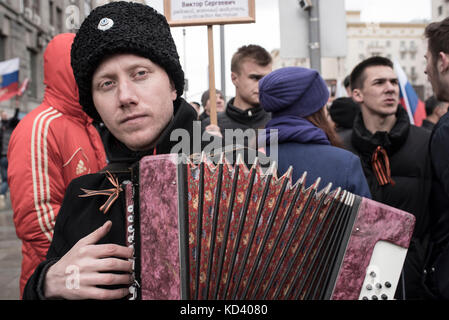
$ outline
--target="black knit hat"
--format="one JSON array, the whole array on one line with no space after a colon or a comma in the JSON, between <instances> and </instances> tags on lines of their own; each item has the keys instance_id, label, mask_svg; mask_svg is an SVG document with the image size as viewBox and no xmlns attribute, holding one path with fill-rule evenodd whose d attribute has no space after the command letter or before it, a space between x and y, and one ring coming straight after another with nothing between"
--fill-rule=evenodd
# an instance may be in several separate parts
<instances>
[{"instance_id":1,"label":"black knit hat","mask_svg":"<svg viewBox=\"0 0 449 320\"><path fill-rule=\"evenodd\" d=\"M344 97L335 99L329 108L329 113L332 120L336 123L337 127L344 128L348 128L348 129L352 128L356 116L360 109L359 103L354 102L352 98L348 97Z\"/></svg>"},{"instance_id":2,"label":"black knit hat","mask_svg":"<svg viewBox=\"0 0 449 320\"><path fill-rule=\"evenodd\" d=\"M71 63L79 90L79 101L85 112L95 120L101 120L93 103L91 91L91 84L93 73L106 56L119 53L132 53L149 59L163 68L174 83L178 98L182 95L184 87L184 76L175 44L165 17L147 5L120 1L110 3L96 8L89 15L82 24L74 40L71 51Z\"/></svg>"}]
</instances>

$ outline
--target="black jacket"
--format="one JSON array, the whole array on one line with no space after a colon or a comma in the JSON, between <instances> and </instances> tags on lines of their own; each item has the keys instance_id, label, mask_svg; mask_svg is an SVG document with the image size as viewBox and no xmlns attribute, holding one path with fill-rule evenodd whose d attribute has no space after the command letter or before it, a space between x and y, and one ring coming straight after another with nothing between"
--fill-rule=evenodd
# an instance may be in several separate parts
<instances>
[{"instance_id":1,"label":"black jacket","mask_svg":"<svg viewBox=\"0 0 449 320\"><path fill-rule=\"evenodd\" d=\"M435 126L436 125L432 122L428 120L424 119L423 120L421 127L430 131L432 131Z\"/></svg>"},{"instance_id":2,"label":"black jacket","mask_svg":"<svg viewBox=\"0 0 449 320\"><path fill-rule=\"evenodd\" d=\"M234 106L234 98L227 103L226 111L217 114L217 122L220 129L223 137L225 137L225 129L241 129L244 131L247 129L261 129L265 128L266 123L271 119L271 114L266 112L261 106L254 107L250 109L246 110L242 110ZM206 118L201 122L202 132L210 123L210 118ZM231 144L226 141L225 142L227 144Z\"/></svg>"},{"instance_id":3,"label":"black jacket","mask_svg":"<svg viewBox=\"0 0 449 320\"><path fill-rule=\"evenodd\" d=\"M445 245L449 240L449 113L447 113L439 120L434 129L431 140L430 152L432 163L432 170L434 178L432 182L432 194L430 203L431 209L431 219L432 241L439 245Z\"/></svg>"},{"instance_id":4,"label":"black jacket","mask_svg":"<svg viewBox=\"0 0 449 320\"><path fill-rule=\"evenodd\" d=\"M73 180L67 188L63 202L56 221L53 239L47 254L47 259L39 265L28 281L23 294L23 299L43 299L43 288L46 272L50 266L66 253L82 238L101 226L108 220L112 220L112 227L107 235L98 243L110 243L125 245L125 201L123 191L107 213L100 212L99 208L103 205L107 198L106 196L97 196L86 198L80 198L79 195L84 194L81 189L99 190L108 189L112 187L105 174L106 170L110 171L118 178L120 183L131 178L130 167L137 161L145 155L170 153L173 147L179 141L171 141L170 134L176 129L185 129L192 138L192 125L197 116L193 108L182 99L176 109L174 118L161 135L154 149L143 152L134 152L129 149L110 134L106 136L109 164L102 172L86 175Z\"/></svg>"},{"instance_id":5,"label":"black jacket","mask_svg":"<svg viewBox=\"0 0 449 320\"><path fill-rule=\"evenodd\" d=\"M364 172L372 195L372 199L400 209L413 214L416 218L416 222L413 236L404 266L406 295L406 299L423 299L428 298L421 285L429 233L429 217L428 200L430 196L431 184L431 164L428 152L430 133L426 130L410 124L407 113L402 107L398 107L396 123L390 132L377 132L373 134L366 129L360 112L356 117L353 130L343 134L343 142L349 150L360 156ZM391 175L395 185L388 184L384 186L379 185L372 168L371 158L377 146L382 146L387 152L391 168ZM401 298L403 294L398 294L396 298Z\"/></svg>"},{"instance_id":6,"label":"black jacket","mask_svg":"<svg viewBox=\"0 0 449 320\"><path fill-rule=\"evenodd\" d=\"M429 260L427 268L428 282L428 286L433 289L438 298L449 299L449 113L446 113L435 126L431 137L430 152L432 163L432 170L433 176L431 197L429 203L430 211L431 247L432 249L429 255Z\"/></svg>"},{"instance_id":7,"label":"black jacket","mask_svg":"<svg viewBox=\"0 0 449 320\"><path fill-rule=\"evenodd\" d=\"M18 117L19 115L19 108L16 108L13 117L9 119L5 120L1 120L0 135L0 142L1 156L6 157L10 138L13 131L20 121Z\"/></svg>"}]
</instances>

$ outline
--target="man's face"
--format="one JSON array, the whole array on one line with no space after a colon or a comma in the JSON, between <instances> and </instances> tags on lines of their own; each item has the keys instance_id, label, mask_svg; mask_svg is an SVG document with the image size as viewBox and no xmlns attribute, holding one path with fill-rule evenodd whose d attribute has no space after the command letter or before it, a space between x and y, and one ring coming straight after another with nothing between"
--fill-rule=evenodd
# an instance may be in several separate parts
<instances>
[{"instance_id":1,"label":"man's face","mask_svg":"<svg viewBox=\"0 0 449 320\"><path fill-rule=\"evenodd\" d=\"M399 86L397 77L393 69L387 66L372 66L365 69L364 74L365 78L362 88L353 90L353 99L364 107L369 113L384 117L395 114L396 113L399 101Z\"/></svg>"},{"instance_id":2,"label":"man's face","mask_svg":"<svg viewBox=\"0 0 449 320\"><path fill-rule=\"evenodd\" d=\"M225 111L225 102L221 94L217 92L216 95L216 110L218 112L216 113ZM208 98L205 108L207 114L210 114L211 102L210 98L209 100Z\"/></svg>"},{"instance_id":3,"label":"man's face","mask_svg":"<svg viewBox=\"0 0 449 320\"><path fill-rule=\"evenodd\" d=\"M173 101L177 98L176 91L164 69L148 59L132 54L119 54L106 58L96 70L92 79L92 93L95 106L105 125L114 136L132 150L141 151L151 148L156 140L173 116Z\"/></svg>"},{"instance_id":4,"label":"man's face","mask_svg":"<svg viewBox=\"0 0 449 320\"><path fill-rule=\"evenodd\" d=\"M440 118L445 114L448 112L449 103L447 102L442 102L435 108L435 112L438 117L439 118Z\"/></svg>"},{"instance_id":5,"label":"man's face","mask_svg":"<svg viewBox=\"0 0 449 320\"><path fill-rule=\"evenodd\" d=\"M259 105L259 89L258 85L261 78L268 74L272 71L272 64L265 66L261 66L256 63L251 59L247 59L242 62L240 66L240 73L233 72L231 73L232 81L235 86L236 90L236 97L238 96L242 101L252 106L256 106Z\"/></svg>"}]
</instances>

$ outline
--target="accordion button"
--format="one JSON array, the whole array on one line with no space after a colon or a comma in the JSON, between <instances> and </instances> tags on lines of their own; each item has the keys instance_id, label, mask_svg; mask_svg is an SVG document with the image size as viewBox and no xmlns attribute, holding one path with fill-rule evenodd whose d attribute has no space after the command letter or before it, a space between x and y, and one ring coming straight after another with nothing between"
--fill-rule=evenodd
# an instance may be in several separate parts
<instances>
[{"instance_id":1,"label":"accordion button","mask_svg":"<svg viewBox=\"0 0 449 320\"><path fill-rule=\"evenodd\" d=\"M362 300L369 300L368 297L364 296L363 298L362 296Z\"/></svg>"},{"instance_id":2,"label":"accordion button","mask_svg":"<svg viewBox=\"0 0 449 320\"><path fill-rule=\"evenodd\" d=\"M376 278L376 273L373 271L371 271L370 274L370 276L374 278L375 276Z\"/></svg>"},{"instance_id":3,"label":"accordion button","mask_svg":"<svg viewBox=\"0 0 449 320\"><path fill-rule=\"evenodd\" d=\"M378 300L378 297L375 295L374 295L370 298L373 300Z\"/></svg>"},{"instance_id":4,"label":"accordion button","mask_svg":"<svg viewBox=\"0 0 449 320\"><path fill-rule=\"evenodd\" d=\"M386 288L390 288L392 286L390 282L386 281L388 282L385 282L385 286Z\"/></svg>"},{"instance_id":5,"label":"accordion button","mask_svg":"<svg viewBox=\"0 0 449 320\"><path fill-rule=\"evenodd\" d=\"M366 287L367 290L372 290L373 289L372 285L368 284Z\"/></svg>"},{"instance_id":6,"label":"accordion button","mask_svg":"<svg viewBox=\"0 0 449 320\"><path fill-rule=\"evenodd\" d=\"M380 283L376 283L375 287L378 289L381 289L382 288L382 284Z\"/></svg>"},{"instance_id":7,"label":"accordion button","mask_svg":"<svg viewBox=\"0 0 449 320\"><path fill-rule=\"evenodd\" d=\"M382 300L388 300L388 296L386 294L382 294L381 296Z\"/></svg>"}]
</instances>

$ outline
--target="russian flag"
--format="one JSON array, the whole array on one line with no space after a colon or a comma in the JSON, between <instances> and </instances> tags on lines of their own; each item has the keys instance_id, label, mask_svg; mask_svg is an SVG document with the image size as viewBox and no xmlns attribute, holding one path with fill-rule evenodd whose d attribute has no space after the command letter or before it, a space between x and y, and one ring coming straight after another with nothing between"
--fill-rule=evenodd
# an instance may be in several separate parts
<instances>
[{"instance_id":1,"label":"russian flag","mask_svg":"<svg viewBox=\"0 0 449 320\"><path fill-rule=\"evenodd\" d=\"M22 83L19 88L17 94L18 96L22 96L25 91L26 90L29 83L29 78L26 78Z\"/></svg>"},{"instance_id":2,"label":"russian flag","mask_svg":"<svg viewBox=\"0 0 449 320\"><path fill-rule=\"evenodd\" d=\"M416 93L408 79L405 72L396 60L394 63L394 69L398 77L399 82L400 94L400 102L402 106L406 109L410 119L411 123L417 126L422 126L422 120L426 118L425 103L419 99Z\"/></svg>"},{"instance_id":3,"label":"russian flag","mask_svg":"<svg viewBox=\"0 0 449 320\"><path fill-rule=\"evenodd\" d=\"M15 58L1 62L0 63L0 101L7 100L11 98L16 95L17 95L19 87L19 58Z\"/></svg>"}]
</instances>

